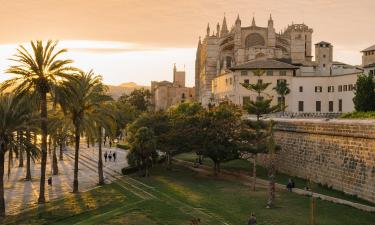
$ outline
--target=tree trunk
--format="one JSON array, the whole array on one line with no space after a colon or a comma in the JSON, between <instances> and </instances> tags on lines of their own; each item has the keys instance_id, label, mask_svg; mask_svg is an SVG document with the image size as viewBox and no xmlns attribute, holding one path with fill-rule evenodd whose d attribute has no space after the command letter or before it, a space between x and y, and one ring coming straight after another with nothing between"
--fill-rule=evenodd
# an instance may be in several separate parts
<instances>
[{"instance_id":1,"label":"tree trunk","mask_svg":"<svg viewBox=\"0 0 375 225\"><path fill-rule=\"evenodd\" d=\"M53 175L58 175L59 171L58 170L58 165L56 152L57 146L55 139L53 142L53 154L52 165Z\"/></svg>"},{"instance_id":2,"label":"tree trunk","mask_svg":"<svg viewBox=\"0 0 375 225\"><path fill-rule=\"evenodd\" d=\"M40 189L39 194L38 203L45 203L45 177L46 173L47 153L47 134L48 136L47 129L47 96L46 92L42 92L41 95L41 135L42 133L41 142L41 170L40 185Z\"/></svg>"},{"instance_id":3,"label":"tree trunk","mask_svg":"<svg viewBox=\"0 0 375 225\"><path fill-rule=\"evenodd\" d=\"M11 170L12 165L13 167L13 152L14 151L10 150L8 152L8 168L7 175L9 181Z\"/></svg>"},{"instance_id":4,"label":"tree trunk","mask_svg":"<svg viewBox=\"0 0 375 225\"><path fill-rule=\"evenodd\" d=\"M78 191L78 168L79 153L80 141L80 126L81 125L77 124L75 126L75 150L74 167L74 176L73 189L73 193L77 193Z\"/></svg>"},{"instance_id":5,"label":"tree trunk","mask_svg":"<svg viewBox=\"0 0 375 225\"><path fill-rule=\"evenodd\" d=\"M23 167L24 165L23 156L23 152L24 150L21 144L23 136L23 131L19 131L17 137L18 135L18 144L17 142L19 154L19 167Z\"/></svg>"},{"instance_id":6,"label":"tree trunk","mask_svg":"<svg viewBox=\"0 0 375 225\"><path fill-rule=\"evenodd\" d=\"M0 218L4 218L5 216L5 205L4 188L4 172L5 154L5 148L4 144L0 144Z\"/></svg>"},{"instance_id":7,"label":"tree trunk","mask_svg":"<svg viewBox=\"0 0 375 225\"><path fill-rule=\"evenodd\" d=\"M63 141L60 141L59 144L59 160L62 161L63 161Z\"/></svg>"},{"instance_id":8,"label":"tree trunk","mask_svg":"<svg viewBox=\"0 0 375 225\"><path fill-rule=\"evenodd\" d=\"M267 208L270 208L274 206L275 194L275 172L273 155L271 152L270 159L270 166L268 175L269 177L269 186L268 197Z\"/></svg>"},{"instance_id":9,"label":"tree trunk","mask_svg":"<svg viewBox=\"0 0 375 225\"><path fill-rule=\"evenodd\" d=\"M257 158L257 154L254 154L253 165L253 191L257 190L256 189L256 171L257 161L256 163Z\"/></svg>"},{"instance_id":10,"label":"tree trunk","mask_svg":"<svg viewBox=\"0 0 375 225\"><path fill-rule=\"evenodd\" d=\"M169 152L168 151L166 155L167 157L167 169L170 170L172 169L172 164L171 153Z\"/></svg>"},{"instance_id":11,"label":"tree trunk","mask_svg":"<svg viewBox=\"0 0 375 225\"><path fill-rule=\"evenodd\" d=\"M30 149L28 148L26 148L26 152L27 156L26 161L26 175L25 180L30 181L32 179L31 174L31 158ZM27 142L31 143L30 131L26 131L26 138Z\"/></svg>"},{"instance_id":12,"label":"tree trunk","mask_svg":"<svg viewBox=\"0 0 375 225\"><path fill-rule=\"evenodd\" d=\"M99 131L98 136L98 146L99 150L98 157L98 169L99 181L99 185L101 185L105 184L104 181L103 166L102 157L102 131L100 126L98 130Z\"/></svg>"}]
</instances>

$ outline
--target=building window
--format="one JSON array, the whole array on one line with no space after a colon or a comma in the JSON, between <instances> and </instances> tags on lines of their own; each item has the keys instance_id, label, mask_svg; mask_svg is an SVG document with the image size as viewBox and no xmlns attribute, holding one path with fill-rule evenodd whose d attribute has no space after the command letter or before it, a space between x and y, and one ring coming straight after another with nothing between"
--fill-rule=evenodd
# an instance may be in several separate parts
<instances>
[{"instance_id":1,"label":"building window","mask_svg":"<svg viewBox=\"0 0 375 225\"><path fill-rule=\"evenodd\" d=\"M333 112L333 101L329 101L329 112Z\"/></svg>"},{"instance_id":2,"label":"building window","mask_svg":"<svg viewBox=\"0 0 375 225\"><path fill-rule=\"evenodd\" d=\"M348 85L344 85L343 87L343 91L347 91L348 89Z\"/></svg>"},{"instance_id":3,"label":"building window","mask_svg":"<svg viewBox=\"0 0 375 225\"><path fill-rule=\"evenodd\" d=\"M261 101L265 98L262 96L257 96L256 99L257 102Z\"/></svg>"},{"instance_id":4,"label":"building window","mask_svg":"<svg viewBox=\"0 0 375 225\"><path fill-rule=\"evenodd\" d=\"M315 92L322 92L322 86L315 86Z\"/></svg>"},{"instance_id":5,"label":"building window","mask_svg":"<svg viewBox=\"0 0 375 225\"><path fill-rule=\"evenodd\" d=\"M249 103L250 101L250 97L248 96L243 96L243 105L245 105Z\"/></svg>"},{"instance_id":6,"label":"building window","mask_svg":"<svg viewBox=\"0 0 375 225\"><path fill-rule=\"evenodd\" d=\"M244 82L245 84L249 84L249 79L245 79Z\"/></svg>"},{"instance_id":7,"label":"building window","mask_svg":"<svg viewBox=\"0 0 375 225\"><path fill-rule=\"evenodd\" d=\"M227 86L228 84L228 79L226 77L225 82Z\"/></svg>"},{"instance_id":8,"label":"building window","mask_svg":"<svg viewBox=\"0 0 375 225\"><path fill-rule=\"evenodd\" d=\"M184 99L185 99L185 93L182 93L182 94L181 98Z\"/></svg>"},{"instance_id":9,"label":"building window","mask_svg":"<svg viewBox=\"0 0 375 225\"><path fill-rule=\"evenodd\" d=\"M273 74L273 70L267 70L266 74L269 76L272 76Z\"/></svg>"},{"instance_id":10,"label":"building window","mask_svg":"<svg viewBox=\"0 0 375 225\"><path fill-rule=\"evenodd\" d=\"M327 67L326 66L326 64L323 64L323 68Z\"/></svg>"},{"instance_id":11,"label":"building window","mask_svg":"<svg viewBox=\"0 0 375 225\"><path fill-rule=\"evenodd\" d=\"M257 83L258 82L260 84L264 83L263 82L262 79L258 79Z\"/></svg>"},{"instance_id":12,"label":"building window","mask_svg":"<svg viewBox=\"0 0 375 225\"><path fill-rule=\"evenodd\" d=\"M328 86L328 92L334 92L334 86Z\"/></svg>"},{"instance_id":13,"label":"building window","mask_svg":"<svg viewBox=\"0 0 375 225\"><path fill-rule=\"evenodd\" d=\"M299 86L299 92L303 92L303 86Z\"/></svg>"},{"instance_id":14,"label":"building window","mask_svg":"<svg viewBox=\"0 0 375 225\"><path fill-rule=\"evenodd\" d=\"M342 85L339 85L338 88L338 92L342 92Z\"/></svg>"},{"instance_id":15,"label":"building window","mask_svg":"<svg viewBox=\"0 0 375 225\"><path fill-rule=\"evenodd\" d=\"M321 101L316 101L316 112L321 112Z\"/></svg>"},{"instance_id":16,"label":"building window","mask_svg":"<svg viewBox=\"0 0 375 225\"><path fill-rule=\"evenodd\" d=\"M241 76L245 76L248 75L248 71L241 71Z\"/></svg>"},{"instance_id":17,"label":"building window","mask_svg":"<svg viewBox=\"0 0 375 225\"><path fill-rule=\"evenodd\" d=\"M282 71L284 70L280 71L279 72L280 76L286 76L287 72L286 74L286 71Z\"/></svg>"},{"instance_id":18,"label":"building window","mask_svg":"<svg viewBox=\"0 0 375 225\"><path fill-rule=\"evenodd\" d=\"M326 58L326 56L327 55L323 54L323 58Z\"/></svg>"},{"instance_id":19,"label":"building window","mask_svg":"<svg viewBox=\"0 0 375 225\"><path fill-rule=\"evenodd\" d=\"M231 77L229 81L230 83L231 86L233 82L232 78Z\"/></svg>"},{"instance_id":20,"label":"building window","mask_svg":"<svg viewBox=\"0 0 375 225\"><path fill-rule=\"evenodd\" d=\"M342 99L339 99L339 107L338 111L341 112L342 112L342 105L343 107Z\"/></svg>"},{"instance_id":21,"label":"building window","mask_svg":"<svg viewBox=\"0 0 375 225\"><path fill-rule=\"evenodd\" d=\"M303 112L304 110L304 102L303 101L299 101L298 104L298 110L299 112Z\"/></svg>"}]
</instances>

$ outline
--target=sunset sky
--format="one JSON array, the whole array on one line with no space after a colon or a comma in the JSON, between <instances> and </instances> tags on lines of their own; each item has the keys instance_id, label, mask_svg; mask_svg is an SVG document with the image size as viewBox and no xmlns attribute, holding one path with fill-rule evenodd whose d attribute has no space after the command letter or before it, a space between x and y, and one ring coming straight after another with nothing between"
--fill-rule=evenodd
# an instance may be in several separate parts
<instances>
[{"instance_id":1,"label":"sunset sky","mask_svg":"<svg viewBox=\"0 0 375 225\"><path fill-rule=\"evenodd\" d=\"M179 69L183 69L185 63L187 75L187 83L192 86L194 82L194 72L195 50L199 36L204 36L207 23L211 23L211 28L216 27L216 23L222 20L225 13L230 28L239 13L243 25L249 25L254 14L258 26L266 26L269 15L271 12L277 32L289 24L303 22L314 29L313 38L314 43L322 40L331 42L334 46L334 59L352 64L361 64L361 50L375 43L375 19L374 14L375 0L260 0L106 0L0 0L0 82L10 76L3 75L3 71L10 63L8 59L13 53L17 45L36 39L54 39L61 40L60 46L69 48L70 52L66 56L75 60L76 66L87 70L92 68L98 73L102 74L106 83L111 84L117 84L133 81L139 84L149 85L151 80L172 80L172 64L176 62Z\"/></svg>"}]
</instances>

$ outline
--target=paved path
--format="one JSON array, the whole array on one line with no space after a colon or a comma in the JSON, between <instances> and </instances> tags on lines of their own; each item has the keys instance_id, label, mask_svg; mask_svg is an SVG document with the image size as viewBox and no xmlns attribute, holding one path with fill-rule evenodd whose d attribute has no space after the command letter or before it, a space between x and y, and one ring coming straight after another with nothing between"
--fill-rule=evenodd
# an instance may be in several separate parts
<instances>
[{"instance_id":1,"label":"paved path","mask_svg":"<svg viewBox=\"0 0 375 225\"><path fill-rule=\"evenodd\" d=\"M26 171L25 167L21 168L18 167L18 160L14 160L9 180L6 173L4 179L5 187L6 214L17 214L22 210L36 205L39 193L40 171L40 162L32 163L32 181L25 181L24 179ZM68 148L64 153L64 161L58 161L59 175L52 176L53 183L52 186L47 185L47 180L46 183L46 200L49 201L66 196L72 191L73 177L74 149ZM97 148L91 147L87 149L86 144L82 144L80 154L79 175L79 191L85 191L90 190L96 186L98 182L97 165L98 153ZM116 162L104 162L104 157L103 159L106 182L112 182L121 172L121 168L127 166L126 155L126 151L121 149L104 147L103 152L115 151L117 155L117 159ZM47 162L46 178L48 178L51 174L50 159L48 157ZM8 162L6 160L5 167L5 173L7 172L7 166ZM23 161L26 167L26 159Z\"/></svg>"}]
</instances>

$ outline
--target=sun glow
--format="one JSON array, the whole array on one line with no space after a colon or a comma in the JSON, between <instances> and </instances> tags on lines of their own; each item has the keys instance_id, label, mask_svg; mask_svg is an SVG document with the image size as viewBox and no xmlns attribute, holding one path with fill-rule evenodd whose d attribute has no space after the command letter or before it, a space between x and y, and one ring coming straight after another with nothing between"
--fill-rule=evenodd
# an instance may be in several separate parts
<instances>
[{"instance_id":1,"label":"sun glow","mask_svg":"<svg viewBox=\"0 0 375 225\"><path fill-rule=\"evenodd\" d=\"M192 86L194 82L194 70L195 48L161 48L156 46L142 45L134 43L106 41L78 40L64 40L59 42L59 48L68 48L69 52L65 54L65 58L69 58L74 60L74 65L84 70L88 70L92 69L97 73L102 75L105 83L110 84L120 84L126 82L135 82L142 85L150 85L151 80L172 80L172 73L173 63L176 63L179 69L183 69L185 64L187 76L187 84ZM4 70L10 66L13 62L9 60L16 52L17 44L9 44L5 45L0 45L0 82L11 77L9 74L4 74ZM20 43L29 49L30 47L29 43Z\"/></svg>"}]
</instances>

